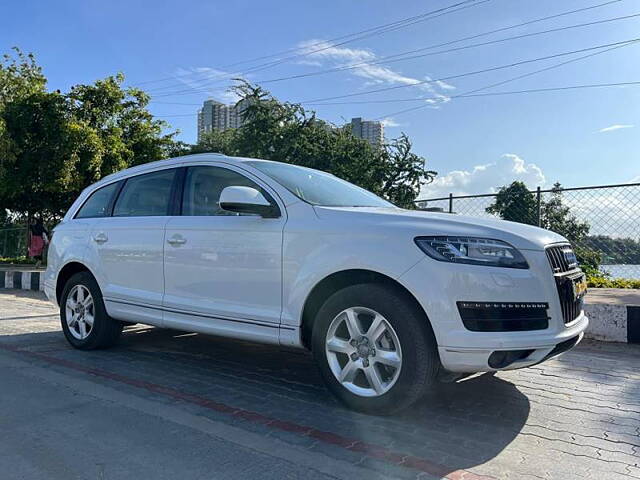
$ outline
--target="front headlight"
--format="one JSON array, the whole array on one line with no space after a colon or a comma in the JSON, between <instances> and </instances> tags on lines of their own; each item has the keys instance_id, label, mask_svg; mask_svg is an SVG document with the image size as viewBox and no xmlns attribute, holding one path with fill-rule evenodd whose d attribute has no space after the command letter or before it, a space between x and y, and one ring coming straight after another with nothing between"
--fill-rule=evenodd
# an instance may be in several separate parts
<instances>
[{"instance_id":1,"label":"front headlight","mask_svg":"<svg viewBox=\"0 0 640 480\"><path fill-rule=\"evenodd\" d=\"M443 236L425 236L415 238L415 242L422 251L435 260L454 263L524 269L530 268L523 255L513 246L503 241L494 239L471 237Z\"/></svg>"}]
</instances>

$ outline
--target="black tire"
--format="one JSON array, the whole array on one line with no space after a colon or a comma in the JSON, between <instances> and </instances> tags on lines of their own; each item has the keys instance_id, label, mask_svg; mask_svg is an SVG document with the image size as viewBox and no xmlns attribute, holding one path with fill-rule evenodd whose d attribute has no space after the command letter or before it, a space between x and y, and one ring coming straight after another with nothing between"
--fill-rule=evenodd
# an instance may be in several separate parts
<instances>
[{"instance_id":1,"label":"black tire","mask_svg":"<svg viewBox=\"0 0 640 480\"><path fill-rule=\"evenodd\" d=\"M122 323L109 317L106 311L101 291L94 277L88 272L79 272L71 277L66 283L61 296L60 307L60 315L62 328L67 341L75 348L83 350L87 350L102 349L110 347L115 344L122 331L123 327ZM93 299L94 324L87 337L83 339L76 338L71 332L66 320L66 305L68 297L73 288L78 285L81 285L88 289Z\"/></svg>"},{"instance_id":2,"label":"black tire","mask_svg":"<svg viewBox=\"0 0 640 480\"><path fill-rule=\"evenodd\" d=\"M320 308L315 318L312 336L312 350L323 377L329 389L349 408L369 414L389 415L406 408L435 388L440 364L435 337L428 320L420 309L402 292L386 285L373 283L349 286L331 295ZM390 323L396 334L400 343L402 352L402 364L399 375L395 383L386 393L376 397L364 397L351 392L340 383L331 370L325 348L326 337L332 320L341 312L350 307L364 307L378 312Z\"/></svg>"}]
</instances>

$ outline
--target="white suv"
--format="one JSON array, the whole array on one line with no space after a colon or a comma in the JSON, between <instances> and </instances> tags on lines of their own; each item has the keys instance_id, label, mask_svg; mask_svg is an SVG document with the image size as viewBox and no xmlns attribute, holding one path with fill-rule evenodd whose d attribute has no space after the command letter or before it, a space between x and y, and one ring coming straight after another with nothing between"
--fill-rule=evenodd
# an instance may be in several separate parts
<instances>
[{"instance_id":1,"label":"white suv","mask_svg":"<svg viewBox=\"0 0 640 480\"><path fill-rule=\"evenodd\" d=\"M214 154L200 154L144 164L109 176L87 188L73 204L52 237L45 280L46 295L59 305L63 334L76 349L106 348L116 342L124 323L138 323L312 350L328 387L351 408L373 413L388 413L406 407L432 388L439 377L455 378L455 374L519 368L537 364L578 344L588 323L581 306L586 282L567 240L551 231L516 223L400 209L369 192L323 172L282 163Z\"/></svg>"}]
</instances>

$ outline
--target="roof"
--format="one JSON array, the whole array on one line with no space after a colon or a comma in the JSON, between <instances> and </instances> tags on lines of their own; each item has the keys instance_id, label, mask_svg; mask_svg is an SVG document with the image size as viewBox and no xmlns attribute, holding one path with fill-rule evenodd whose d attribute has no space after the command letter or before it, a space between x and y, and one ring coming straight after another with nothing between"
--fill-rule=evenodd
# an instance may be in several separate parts
<instances>
[{"instance_id":1,"label":"roof","mask_svg":"<svg viewBox=\"0 0 640 480\"><path fill-rule=\"evenodd\" d=\"M200 153L170 158L146 163L125 169L106 176L93 185L105 183L120 178L147 171L154 170L160 167L178 166L182 163L197 161L218 160L223 159L231 163L241 163L258 159L228 156L220 153Z\"/></svg>"}]
</instances>

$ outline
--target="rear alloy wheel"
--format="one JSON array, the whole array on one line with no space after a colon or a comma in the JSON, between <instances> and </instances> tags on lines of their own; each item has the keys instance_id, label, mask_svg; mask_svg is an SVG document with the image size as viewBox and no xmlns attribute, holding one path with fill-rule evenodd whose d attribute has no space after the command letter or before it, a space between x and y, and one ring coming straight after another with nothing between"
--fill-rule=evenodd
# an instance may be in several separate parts
<instances>
[{"instance_id":1,"label":"rear alloy wheel","mask_svg":"<svg viewBox=\"0 0 640 480\"><path fill-rule=\"evenodd\" d=\"M108 316L104 304L101 291L94 277L88 272L80 272L70 277L63 290L60 302L60 313L62 328L68 342L75 348L86 350L105 348L112 346L117 340L122 331L123 325L120 321L115 320Z\"/></svg>"},{"instance_id":2,"label":"rear alloy wheel","mask_svg":"<svg viewBox=\"0 0 640 480\"><path fill-rule=\"evenodd\" d=\"M331 295L318 311L313 325L312 350L327 386L348 407L367 413L388 415L407 407L424 395L435 385L439 364L436 342L428 320L419 308L406 293L382 284L373 283L349 286Z\"/></svg>"},{"instance_id":3,"label":"rear alloy wheel","mask_svg":"<svg viewBox=\"0 0 640 480\"><path fill-rule=\"evenodd\" d=\"M95 319L95 309L93 297L88 289L82 285L75 285L70 291L65 305L66 313L66 319L67 325L72 336L78 340L84 340L90 335Z\"/></svg>"}]
</instances>

